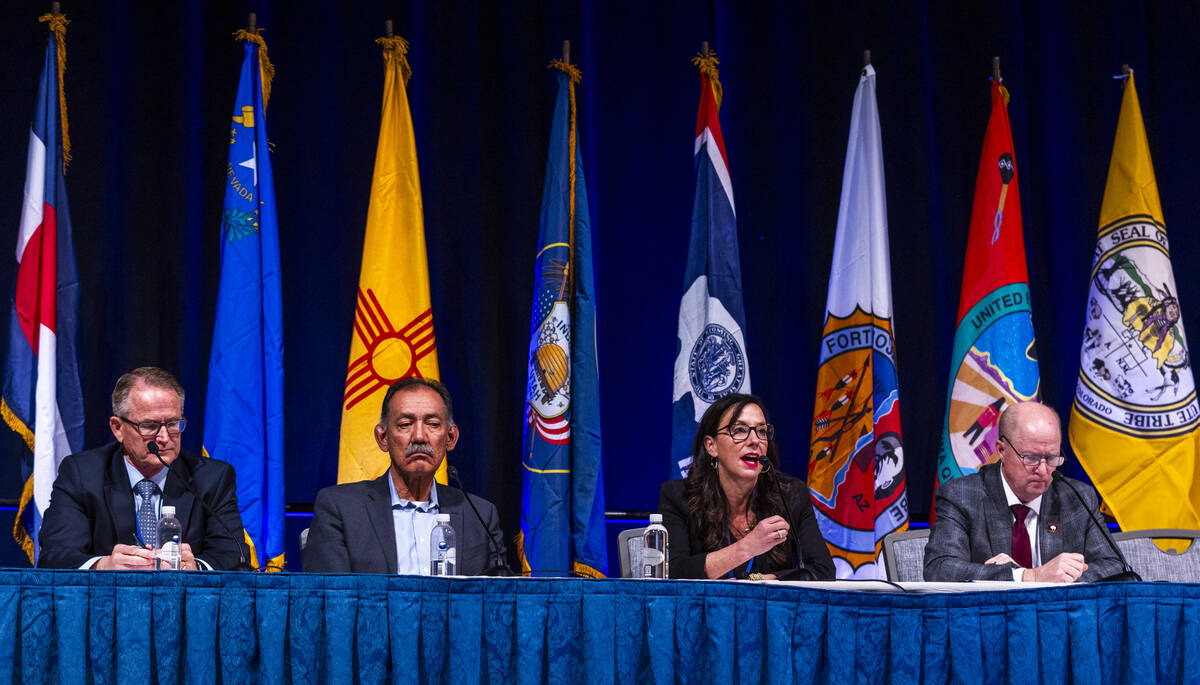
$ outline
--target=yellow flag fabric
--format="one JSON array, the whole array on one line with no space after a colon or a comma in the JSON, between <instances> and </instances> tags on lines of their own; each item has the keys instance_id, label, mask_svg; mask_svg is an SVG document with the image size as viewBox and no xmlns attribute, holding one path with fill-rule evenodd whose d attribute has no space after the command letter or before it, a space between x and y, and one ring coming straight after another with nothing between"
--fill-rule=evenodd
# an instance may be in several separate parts
<instances>
[{"instance_id":1,"label":"yellow flag fabric","mask_svg":"<svg viewBox=\"0 0 1200 685\"><path fill-rule=\"evenodd\" d=\"M377 446L374 436L387 387L398 379L413 376L436 379L438 375L417 157L406 87L409 70L406 58L408 43L399 37L378 39L383 48L385 75L381 120L367 220L348 371L344 393L339 452L338 483L377 478L389 467L389 456ZM445 462L437 473L437 481L445 483Z\"/></svg>"},{"instance_id":2,"label":"yellow flag fabric","mask_svg":"<svg viewBox=\"0 0 1200 685\"><path fill-rule=\"evenodd\" d=\"M1123 529L1170 528L1200 529L1200 494L1195 471L1200 413L1169 253L1169 244L1145 131L1132 73L1127 77L1102 208L1090 284L1079 377L1069 425L1070 444Z\"/></svg>"}]
</instances>

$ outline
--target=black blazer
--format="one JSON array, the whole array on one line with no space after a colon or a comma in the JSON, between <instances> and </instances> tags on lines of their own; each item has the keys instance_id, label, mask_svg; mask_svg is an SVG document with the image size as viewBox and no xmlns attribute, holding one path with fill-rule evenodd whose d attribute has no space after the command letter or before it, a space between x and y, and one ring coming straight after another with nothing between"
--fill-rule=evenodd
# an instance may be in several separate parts
<instances>
[{"instance_id":1,"label":"black blazer","mask_svg":"<svg viewBox=\"0 0 1200 685\"><path fill-rule=\"evenodd\" d=\"M36 565L40 568L77 568L93 557L109 555L116 544L138 545L134 498L120 443L113 442L106 446L70 455L60 465L40 531L41 552ZM169 472L163 488L162 504L174 506L183 531L182 541L190 544L194 555L218 570L236 569L239 559L238 544L215 519L211 518L185 485L176 465ZM243 531L237 500L234 469L227 462L182 453L178 459L184 462L196 490L234 533Z\"/></svg>"},{"instance_id":2,"label":"black blazer","mask_svg":"<svg viewBox=\"0 0 1200 685\"><path fill-rule=\"evenodd\" d=\"M390 469L379 478L327 487L318 492L314 506L314 517L303 554L304 571L396 574L397 556L389 483ZM505 562L505 546L497 512L493 504L479 496L469 495L487 526L482 526L465 500L463 491L435 483L440 513L448 514L456 534L458 567L457 572L462 575L478 575L492 566L507 566Z\"/></svg>"},{"instance_id":3,"label":"black blazer","mask_svg":"<svg viewBox=\"0 0 1200 685\"><path fill-rule=\"evenodd\" d=\"M755 557L751 570L756 573L773 573L783 580L834 580L835 570L829 551L817 525L807 487L803 481L783 474L778 475L792 519L790 523L792 534L783 544L789 549L789 557L794 565L796 557L795 541L799 541L801 566L777 566L766 554ZM687 505L684 478L665 482L660 491L659 509L668 532L669 560L669 573L671 578L707 579L705 565L708 552L715 551L702 549L700 531L696 526ZM733 570L734 577L743 578L747 576L748 562Z\"/></svg>"},{"instance_id":4,"label":"black blazer","mask_svg":"<svg viewBox=\"0 0 1200 685\"><path fill-rule=\"evenodd\" d=\"M935 518L924 554L924 579L930 581L1012 580L1015 564L984 564L986 560L1000 553L1012 554L1012 517L1001 482L1001 468L998 462L982 466L977 473L949 480L938 487L935 493ZM1078 581L1092 581L1121 572L1125 566L1114 552L1107 529L1101 529L1089 516L1088 510L1097 511L1098 499L1091 487L1079 481L1072 481L1087 503L1086 508L1070 490L1056 479L1043 495L1038 520L1038 546L1043 564L1064 552L1083 553L1088 567Z\"/></svg>"}]
</instances>

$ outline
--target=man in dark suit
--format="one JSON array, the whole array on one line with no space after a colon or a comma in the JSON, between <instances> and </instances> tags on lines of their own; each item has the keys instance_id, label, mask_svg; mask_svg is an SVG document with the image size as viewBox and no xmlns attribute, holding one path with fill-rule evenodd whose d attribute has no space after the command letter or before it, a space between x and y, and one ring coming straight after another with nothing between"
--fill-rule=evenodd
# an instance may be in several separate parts
<instances>
[{"instance_id":1,"label":"man in dark suit","mask_svg":"<svg viewBox=\"0 0 1200 685\"><path fill-rule=\"evenodd\" d=\"M1048 582L1092 581L1121 572L1125 565L1114 551L1108 532L1091 519L1089 512L1097 512L1098 499L1093 489L1082 482L1072 481L1086 505L1054 471L1065 460L1061 453L1061 427L1056 411L1035 401L1012 405L999 418L998 462L983 466L977 473L951 480L938 487L935 498L935 519L925 551L924 576L926 581L1004 580Z\"/></svg>"},{"instance_id":2,"label":"man in dark suit","mask_svg":"<svg viewBox=\"0 0 1200 685\"><path fill-rule=\"evenodd\" d=\"M495 506L486 500L434 482L435 472L458 441L459 431L453 420L451 399L446 388L436 381L413 377L398 380L387 390L375 436L379 449L390 454L391 467L377 479L326 487L318 493L314 506L315 515L304 550L304 570L326 572L430 574L430 535L438 513L448 514L456 535L458 575L476 575L505 566L503 536ZM479 515L472 511L465 497L469 497Z\"/></svg>"},{"instance_id":3,"label":"man in dark suit","mask_svg":"<svg viewBox=\"0 0 1200 685\"><path fill-rule=\"evenodd\" d=\"M228 531L242 531L233 468L224 462L180 454L180 436L187 423L183 416L184 390L169 372L155 367L141 367L121 376L113 390L110 428L117 442L66 457L60 465L40 531L38 567L148 570L154 568L157 522L163 505L173 505L182 529L182 569L234 569L239 563L239 544ZM209 514L184 483L189 476L196 491L224 521L224 526ZM161 461L151 452L151 443L156 445Z\"/></svg>"}]
</instances>

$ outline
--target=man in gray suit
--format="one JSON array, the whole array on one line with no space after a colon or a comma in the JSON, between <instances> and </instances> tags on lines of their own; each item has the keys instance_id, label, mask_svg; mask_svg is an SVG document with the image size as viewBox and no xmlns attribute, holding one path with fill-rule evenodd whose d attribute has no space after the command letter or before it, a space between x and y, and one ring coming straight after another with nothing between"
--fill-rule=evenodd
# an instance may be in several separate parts
<instances>
[{"instance_id":1,"label":"man in gray suit","mask_svg":"<svg viewBox=\"0 0 1200 685\"><path fill-rule=\"evenodd\" d=\"M924 578L928 581L996 580L1054 582L1093 581L1121 572L1124 564L1114 551L1108 532L1090 519L1089 510L1096 513L1098 499L1091 486L1064 478L1053 472L1065 461L1061 453L1061 424L1052 408L1034 401L1012 405L1000 417L999 462L983 466L977 473L951 480L938 486L935 498L935 519L925 551ZM1087 504L1074 494L1069 486L1073 484Z\"/></svg>"},{"instance_id":2,"label":"man in gray suit","mask_svg":"<svg viewBox=\"0 0 1200 685\"><path fill-rule=\"evenodd\" d=\"M391 467L377 479L326 487L318 493L314 506L314 518L303 554L305 571L428 575L430 571L430 536L438 514L448 514L456 534L458 575L477 575L506 568L503 536L495 506L486 500L434 482L435 472L458 441L459 431L453 419L451 398L444 386L436 381L413 377L394 382L385 395L380 422L373 431L379 448L390 455Z\"/></svg>"}]
</instances>

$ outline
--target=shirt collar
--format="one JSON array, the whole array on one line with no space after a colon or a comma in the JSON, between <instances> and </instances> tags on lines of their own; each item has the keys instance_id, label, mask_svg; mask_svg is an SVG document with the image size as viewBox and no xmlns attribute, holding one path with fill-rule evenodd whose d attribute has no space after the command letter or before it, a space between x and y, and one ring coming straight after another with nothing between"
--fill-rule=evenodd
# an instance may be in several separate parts
<instances>
[{"instance_id":1,"label":"shirt collar","mask_svg":"<svg viewBox=\"0 0 1200 685\"><path fill-rule=\"evenodd\" d=\"M130 482L131 489L136 487L136 484L145 478L137 468L133 466L128 457L122 452L125 465ZM164 491L165 482L168 475L168 469L164 467L159 472L149 479L157 485L160 492Z\"/></svg>"},{"instance_id":2,"label":"shirt collar","mask_svg":"<svg viewBox=\"0 0 1200 685\"><path fill-rule=\"evenodd\" d=\"M1016 504L1022 504L1032 510L1035 515L1040 514L1040 505L1044 494L1040 495L1028 502L1022 502L1015 494L1008 483L1002 469L1001 472L1001 480L1008 506L1011 507Z\"/></svg>"},{"instance_id":3,"label":"shirt collar","mask_svg":"<svg viewBox=\"0 0 1200 685\"><path fill-rule=\"evenodd\" d=\"M402 509L414 508L419 511L427 513L439 511L439 507L436 482L430 486L430 498L428 502L419 502L403 499L398 495L391 472L389 469L387 480L389 488L391 505L394 508L398 507Z\"/></svg>"}]
</instances>

